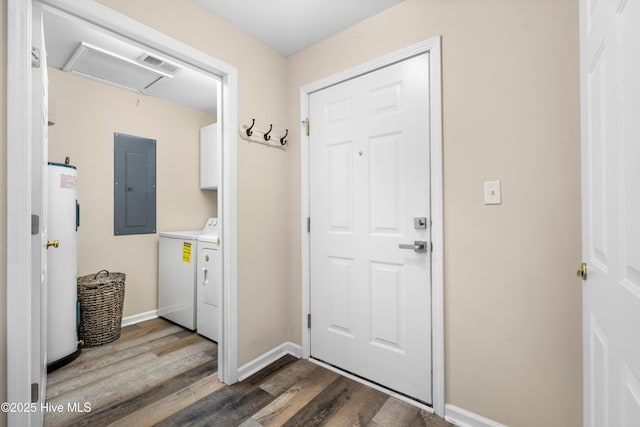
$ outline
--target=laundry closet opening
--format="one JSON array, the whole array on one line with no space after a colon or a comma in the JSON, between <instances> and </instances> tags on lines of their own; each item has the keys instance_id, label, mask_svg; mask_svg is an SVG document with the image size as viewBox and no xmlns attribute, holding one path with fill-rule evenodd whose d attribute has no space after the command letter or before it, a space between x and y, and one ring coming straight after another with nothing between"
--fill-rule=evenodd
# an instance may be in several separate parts
<instances>
[{"instance_id":1,"label":"laundry closet opening","mask_svg":"<svg viewBox=\"0 0 640 427\"><path fill-rule=\"evenodd\" d=\"M221 164L220 141L221 78L195 69L180 61L58 11L46 11L43 15L49 94L48 161L58 163L68 162L77 168L77 197L81 212L77 236L77 276L83 276L104 270L126 273L123 325L163 316L187 330L201 331L195 322L183 322L171 317L172 306L159 311L159 273L162 269L159 242L162 232L170 230L218 230L219 189ZM124 235L116 229L114 194L117 186L122 184L116 176L114 140L119 135L129 135L155 142L155 227L144 232ZM172 254L193 275L189 289L192 300L187 311L196 319L195 266L199 257L195 240L191 251L183 259L183 252ZM210 330L218 327L216 312L213 326L211 316L201 322L204 336L217 342L220 338ZM215 301L222 285L220 257L206 280L217 285ZM209 233L200 245L213 250L219 249L220 240ZM123 167L135 175L144 162L138 166L126 159ZM175 332L173 327L165 327L167 334Z\"/></svg>"}]
</instances>

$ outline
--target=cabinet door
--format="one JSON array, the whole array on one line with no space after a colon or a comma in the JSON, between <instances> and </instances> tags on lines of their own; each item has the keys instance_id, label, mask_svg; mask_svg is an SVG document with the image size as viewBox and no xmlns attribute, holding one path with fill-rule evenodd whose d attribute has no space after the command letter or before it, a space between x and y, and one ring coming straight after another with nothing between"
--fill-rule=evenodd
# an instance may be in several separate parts
<instances>
[{"instance_id":1,"label":"cabinet door","mask_svg":"<svg viewBox=\"0 0 640 427\"><path fill-rule=\"evenodd\" d=\"M217 189L218 185L218 165L220 157L218 140L220 140L218 133L219 128L216 123L204 127L200 129L200 185L201 189Z\"/></svg>"}]
</instances>

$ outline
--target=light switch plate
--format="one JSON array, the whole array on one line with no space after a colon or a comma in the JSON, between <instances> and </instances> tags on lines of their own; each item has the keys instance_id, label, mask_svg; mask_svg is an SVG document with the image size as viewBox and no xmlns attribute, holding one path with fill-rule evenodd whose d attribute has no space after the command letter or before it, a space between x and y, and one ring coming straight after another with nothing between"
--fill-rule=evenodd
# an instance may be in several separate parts
<instances>
[{"instance_id":1,"label":"light switch plate","mask_svg":"<svg viewBox=\"0 0 640 427\"><path fill-rule=\"evenodd\" d=\"M501 190L500 181L484 181L484 204L489 205L497 204L501 204Z\"/></svg>"}]
</instances>

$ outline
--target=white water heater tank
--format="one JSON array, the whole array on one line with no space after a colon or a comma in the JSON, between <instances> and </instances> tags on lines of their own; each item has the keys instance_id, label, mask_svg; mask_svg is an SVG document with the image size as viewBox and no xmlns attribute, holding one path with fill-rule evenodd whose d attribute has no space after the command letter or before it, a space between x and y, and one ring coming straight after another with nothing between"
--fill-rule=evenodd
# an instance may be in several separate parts
<instances>
[{"instance_id":1,"label":"white water heater tank","mask_svg":"<svg viewBox=\"0 0 640 427\"><path fill-rule=\"evenodd\" d=\"M47 239L55 244L47 249L47 363L50 369L53 364L65 364L65 359L73 359L78 350L77 331L77 229L79 225L79 207L77 203L77 190L76 185L77 171L75 166L50 162L48 166L48 201L47 224Z\"/></svg>"}]
</instances>

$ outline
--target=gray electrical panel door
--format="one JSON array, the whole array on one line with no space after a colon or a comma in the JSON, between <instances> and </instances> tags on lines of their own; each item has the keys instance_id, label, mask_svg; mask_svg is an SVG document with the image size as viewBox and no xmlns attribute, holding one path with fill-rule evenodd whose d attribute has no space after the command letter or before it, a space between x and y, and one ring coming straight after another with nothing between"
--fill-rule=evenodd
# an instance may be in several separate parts
<instances>
[{"instance_id":1,"label":"gray electrical panel door","mask_svg":"<svg viewBox=\"0 0 640 427\"><path fill-rule=\"evenodd\" d=\"M148 234L156 232L156 140L116 133L114 137L114 235Z\"/></svg>"}]
</instances>

